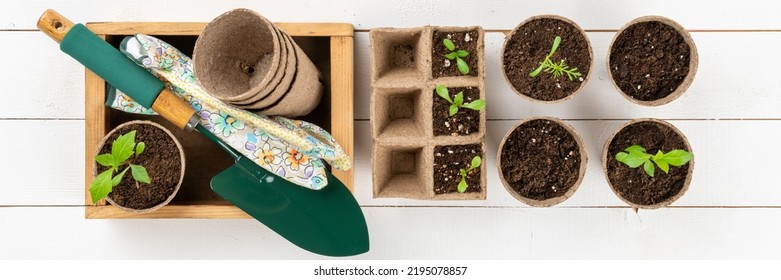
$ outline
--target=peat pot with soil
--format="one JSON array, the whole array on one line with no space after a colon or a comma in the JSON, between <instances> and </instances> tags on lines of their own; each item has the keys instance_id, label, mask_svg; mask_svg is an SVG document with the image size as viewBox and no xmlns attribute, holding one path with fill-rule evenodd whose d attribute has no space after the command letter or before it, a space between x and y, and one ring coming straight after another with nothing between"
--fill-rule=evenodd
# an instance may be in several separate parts
<instances>
[{"instance_id":1,"label":"peat pot with soil","mask_svg":"<svg viewBox=\"0 0 781 280\"><path fill-rule=\"evenodd\" d=\"M667 206L682 196L687 190L692 178L694 163L691 148L685 136L674 126L664 121L655 119L638 119L629 122L621 128L606 142L603 152L602 159L603 169L612 189L620 199L635 208L654 209Z\"/></svg>"},{"instance_id":2,"label":"peat pot with soil","mask_svg":"<svg viewBox=\"0 0 781 280\"><path fill-rule=\"evenodd\" d=\"M547 207L555 205L564 201L574 194L584 177L588 159L586 150L580 137L573 128L559 119L550 117L539 117L522 121L508 132L501 141L497 154L497 167L500 179L507 190L513 197L529 205L539 207Z\"/></svg>"},{"instance_id":3,"label":"peat pot with soil","mask_svg":"<svg viewBox=\"0 0 781 280\"><path fill-rule=\"evenodd\" d=\"M659 106L670 102L681 96L692 83L698 67L698 56L696 47L689 33L677 23L667 18L656 16L644 16L630 22L618 31L611 44L607 58L608 72L614 85L626 99L638 104L648 106Z\"/></svg>"},{"instance_id":4,"label":"peat pot with soil","mask_svg":"<svg viewBox=\"0 0 781 280\"><path fill-rule=\"evenodd\" d=\"M519 95L537 102L550 103L560 102L573 97L581 90L588 80L593 60L593 52L588 38L583 30L574 22L564 17L553 15L541 15L529 18L514 28L506 38L500 54L500 63L506 80L514 91Z\"/></svg>"},{"instance_id":5,"label":"peat pot with soil","mask_svg":"<svg viewBox=\"0 0 781 280\"><path fill-rule=\"evenodd\" d=\"M96 153L96 162L93 168L94 178L89 190L93 203L97 203L100 199L104 198L111 204L125 211L143 213L151 212L162 207L171 201L179 189L184 176L185 168L185 159L182 146L170 131L158 124L150 121L131 121L118 126L107 134L98 146Z\"/></svg>"}]
</instances>

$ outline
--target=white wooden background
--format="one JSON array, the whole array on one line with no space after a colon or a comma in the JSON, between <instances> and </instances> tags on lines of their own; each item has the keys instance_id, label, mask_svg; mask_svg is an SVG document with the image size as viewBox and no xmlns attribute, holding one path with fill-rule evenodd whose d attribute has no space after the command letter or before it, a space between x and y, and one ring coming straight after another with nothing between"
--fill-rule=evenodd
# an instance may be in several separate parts
<instances>
[{"instance_id":1,"label":"white wooden background","mask_svg":"<svg viewBox=\"0 0 781 280\"><path fill-rule=\"evenodd\" d=\"M147 259L151 258L202 259L272 259L321 258L293 246L254 220L85 220L83 207L84 87L83 67L59 51L56 44L34 28L37 18L47 8L53 8L77 22L96 21L208 21L223 12L236 7L249 7L278 22L349 22L355 24L356 104L356 195L366 215L371 237L371 251L357 259L398 259L655 258L778 258L781 245L781 185L778 181L781 131L781 5L778 1L677 1L673 0L529 1L335 1L275 0L262 1L150 0L116 1L59 1L25 0L0 3L0 255L0 259ZM486 43L488 110L488 199L484 201L422 201L371 198L368 29L376 27L410 27L424 25L480 25L487 30ZM624 122L637 117L654 117L669 120L688 136L697 159L693 181L687 194L667 209L636 212L624 205L610 190L600 168L601 149L608 136ZM504 81L498 61L503 33L529 16L545 13L559 14L570 18L586 29L595 54L594 77L576 98L557 105L535 105L515 95ZM582 134L590 156L586 177L576 195L554 208L532 209L514 200L504 189L496 176L495 155L499 140L518 119L545 114L565 119ZM640 107L623 99L611 85L604 66L608 45L618 28L635 17L652 14L668 16L691 30L700 54L699 72L687 93L673 103L655 108Z\"/></svg>"}]
</instances>

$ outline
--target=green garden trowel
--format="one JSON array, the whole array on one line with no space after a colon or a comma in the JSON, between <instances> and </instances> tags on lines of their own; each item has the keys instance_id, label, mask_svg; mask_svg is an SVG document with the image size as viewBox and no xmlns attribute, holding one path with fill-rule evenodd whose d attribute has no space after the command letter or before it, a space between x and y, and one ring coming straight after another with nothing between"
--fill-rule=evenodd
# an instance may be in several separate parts
<instances>
[{"instance_id":1,"label":"green garden trowel","mask_svg":"<svg viewBox=\"0 0 781 280\"><path fill-rule=\"evenodd\" d=\"M367 252L369 248L368 232L364 216L357 202L342 182L328 172L329 185L320 190L312 190L301 187L269 172L236 151L199 124L199 117L189 105L165 88L162 82L127 58L116 49L98 37L81 24L75 24L52 10L47 10L38 21L38 28L59 43L61 50L74 58L90 70L147 108L151 108L166 119L185 130L197 130L234 158L236 163L212 178L211 187L214 191L297 246L315 253L331 256L350 256Z\"/></svg>"}]
</instances>

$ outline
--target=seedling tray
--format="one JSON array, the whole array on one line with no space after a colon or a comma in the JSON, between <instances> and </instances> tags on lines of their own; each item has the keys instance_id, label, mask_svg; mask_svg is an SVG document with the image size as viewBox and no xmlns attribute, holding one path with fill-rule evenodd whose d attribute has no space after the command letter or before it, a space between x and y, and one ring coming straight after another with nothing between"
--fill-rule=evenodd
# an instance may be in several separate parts
<instances>
[{"instance_id":1,"label":"seedling tray","mask_svg":"<svg viewBox=\"0 0 781 280\"><path fill-rule=\"evenodd\" d=\"M232 160L204 137L195 133L185 132L173 126L159 116L142 116L109 109L104 106L106 82L90 71L85 69L85 217L89 219L160 218L251 218L247 214L220 197L210 189L209 182L212 177L233 164ZM125 212L102 201L93 206L88 188L93 178L92 169L97 146L104 135L119 124L134 119L146 119L154 121L170 129L184 145L187 168L183 184L177 195L170 204L152 213L142 214ZM314 111L301 119L314 123L330 131L349 155L353 157L353 26L348 23L275 23L292 37L322 73L325 90L322 101ZM110 22L106 23L87 23L87 27L99 36L116 47L125 36L141 33L158 37L191 56L196 39L207 23ZM338 178L352 191L354 168L348 171L333 170L334 175Z\"/></svg>"}]
</instances>

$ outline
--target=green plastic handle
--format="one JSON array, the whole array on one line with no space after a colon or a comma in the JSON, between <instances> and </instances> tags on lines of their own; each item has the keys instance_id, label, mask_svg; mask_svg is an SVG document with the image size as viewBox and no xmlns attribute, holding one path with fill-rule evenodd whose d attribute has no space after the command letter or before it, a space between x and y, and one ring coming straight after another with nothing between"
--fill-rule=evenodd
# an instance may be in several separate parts
<instances>
[{"instance_id":1,"label":"green plastic handle","mask_svg":"<svg viewBox=\"0 0 781 280\"><path fill-rule=\"evenodd\" d=\"M60 45L60 49L78 61L90 70L146 108L151 108L160 93L164 88L164 84L157 78L136 64L112 46L93 33L82 24L75 24L63 39Z\"/></svg>"}]
</instances>

